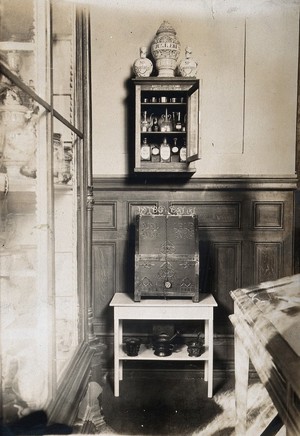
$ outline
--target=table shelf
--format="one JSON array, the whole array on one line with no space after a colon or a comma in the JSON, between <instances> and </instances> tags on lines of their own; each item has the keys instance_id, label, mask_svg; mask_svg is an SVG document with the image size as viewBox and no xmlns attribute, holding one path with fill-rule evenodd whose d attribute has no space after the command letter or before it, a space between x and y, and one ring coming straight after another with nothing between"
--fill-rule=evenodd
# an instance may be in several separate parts
<instances>
[{"instance_id":1,"label":"table shelf","mask_svg":"<svg viewBox=\"0 0 300 436\"><path fill-rule=\"evenodd\" d=\"M138 356L128 356L124 350L125 345L120 347L119 355L119 359L124 360L157 360L186 361L207 361L209 358L208 352L208 348L206 346L204 352L198 357L193 357L188 355L187 345L180 345L179 348L174 350L171 355L167 356L156 356L152 347L144 344L141 344Z\"/></svg>"}]
</instances>

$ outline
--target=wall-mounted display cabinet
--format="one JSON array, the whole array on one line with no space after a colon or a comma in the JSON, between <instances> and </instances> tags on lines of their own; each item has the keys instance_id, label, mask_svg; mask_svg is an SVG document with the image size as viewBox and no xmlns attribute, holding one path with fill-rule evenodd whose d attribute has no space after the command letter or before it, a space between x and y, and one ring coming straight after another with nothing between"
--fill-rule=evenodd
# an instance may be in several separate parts
<instances>
[{"instance_id":1,"label":"wall-mounted display cabinet","mask_svg":"<svg viewBox=\"0 0 300 436\"><path fill-rule=\"evenodd\" d=\"M199 79L178 77L172 78L150 77L152 78L137 78L133 80L135 99L135 172L153 173L195 173L193 162L200 158L199 138L200 132Z\"/></svg>"},{"instance_id":2,"label":"wall-mounted display cabinet","mask_svg":"<svg viewBox=\"0 0 300 436\"><path fill-rule=\"evenodd\" d=\"M91 175L89 121L90 104L89 77L89 20L88 11L67 1L53 2L49 0L19 0L2 0L1 5L0 50L1 59L0 66L0 137L0 208L1 212L0 229L1 246L0 250L1 364L1 422L10 423L29 410L44 409L61 422L74 419L71 401L77 400L76 383L84 387L85 365L91 357L87 344L88 338L89 250L90 179ZM66 405L63 392L71 387L73 391L70 405ZM79 375L72 369L77 359L83 359Z\"/></svg>"}]
</instances>

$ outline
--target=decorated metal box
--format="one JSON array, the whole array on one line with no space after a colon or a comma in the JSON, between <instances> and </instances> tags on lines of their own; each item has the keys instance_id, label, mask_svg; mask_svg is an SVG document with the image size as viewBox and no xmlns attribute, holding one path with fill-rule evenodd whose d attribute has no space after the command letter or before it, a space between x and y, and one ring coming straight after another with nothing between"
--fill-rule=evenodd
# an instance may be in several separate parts
<instances>
[{"instance_id":1,"label":"decorated metal box","mask_svg":"<svg viewBox=\"0 0 300 436\"><path fill-rule=\"evenodd\" d=\"M135 278L134 301L140 301L142 297L192 297L194 302L199 301L199 255L198 228L197 217L194 215L157 215L154 214L150 215L137 215L136 224L135 267Z\"/></svg>"}]
</instances>

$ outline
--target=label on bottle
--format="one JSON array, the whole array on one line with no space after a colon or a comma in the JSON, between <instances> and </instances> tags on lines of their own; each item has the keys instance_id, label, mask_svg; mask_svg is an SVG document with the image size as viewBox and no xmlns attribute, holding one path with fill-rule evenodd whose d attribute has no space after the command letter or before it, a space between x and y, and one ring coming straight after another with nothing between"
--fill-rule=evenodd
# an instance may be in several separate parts
<instances>
[{"instance_id":1,"label":"label on bottle","mask_svg":"<svg viewBox=\"0 0 300 436\"><path fill-rule=\"evenodd\" d=\"M169 144L165 143L164 142L161 146L161 152L160 150L161 155L161 159L164 161L170 161L171 152Z\"/></svg>"},{"instance_id":2,"label":"label on bottle","mask_svg":"<svg viewBox=\"0 0 300 436\"><path fill-rule=\"evenodd\" d=\"M141 150L141 160L144 160L149 161L151 156L150 151L150 147L147 143L147 145L142 145Z\"/></svg>"},{"instance_id":3,"label":"label on bottle","mask_svg":"<svg viewBox=\"0 0 300 436\"><path fill-rule=\"evenodd\" d=\"M180 161L182 162L186 162L186 148L184 145L182 148L181 146L180 153Z\"/></svg>"},{"instance_id":4,"label":"label on bottle","mask_svg":"<svg viewBox=\"0 0 300 436\"><path fill-rule=\"evenodd\" d=\"M179 162L179 147L177 145L173 145L175 146L172 146L171 151L172 152L171 157L171 162Z\"/></svg>"},{"instance_id":5,"label":"label on bottle","mask_svg":"<svg viewBox=\"0 0 300 436\"><path fill-rule=\"evenodd\" d=\"M152 162L160 162L160 149L156 146L158 145L153 145L151 151L152 154L151 159Z\"/></svg>"}]
</instances>

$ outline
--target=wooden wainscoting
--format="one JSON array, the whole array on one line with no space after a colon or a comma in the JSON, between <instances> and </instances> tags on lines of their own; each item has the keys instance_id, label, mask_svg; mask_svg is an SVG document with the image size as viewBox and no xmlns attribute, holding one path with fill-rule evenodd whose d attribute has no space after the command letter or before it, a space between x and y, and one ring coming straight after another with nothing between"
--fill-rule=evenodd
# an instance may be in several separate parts
<instances>
[{"instance_id":1,"label":"wooden wainscoting","mask_svg":"<svg viewBox=\"0 0 300 436\"><path fill-rule=\"evenodd\" d=\"M215 356L221 367L232 369L233 352L232 329L227 316L233 312L233 305L229 292L239 287L247 287L262 282L293 274L294 257L293 250L294 226L294 193L297 180L293 177L271 178L245 178L192 179L188 181L174 179L161 181L118 178L94 178L93 243L93 296L94 332L108 344L107 359L104 365L112 366L112 348L113 315L109 303L115 292L124 292L133 294L134 274L134 219L140 206L182 206L194 208L198 217L199 231L200 266L200 290L213 294L219 304L215 314ZM147 331L135 331L133 325L131 333L147 334Z\"/></svg>"}]
</instances>

